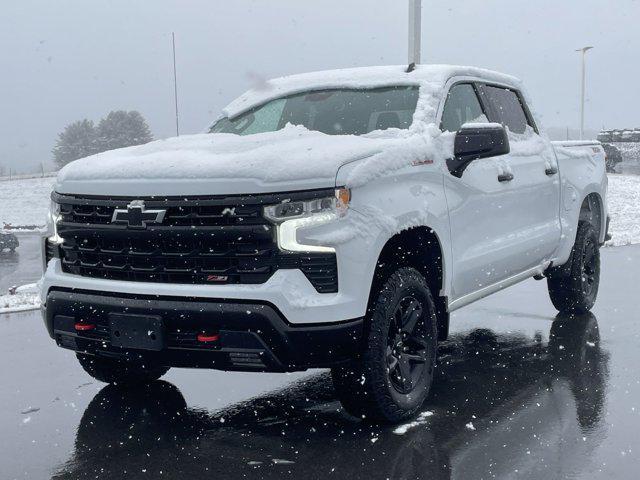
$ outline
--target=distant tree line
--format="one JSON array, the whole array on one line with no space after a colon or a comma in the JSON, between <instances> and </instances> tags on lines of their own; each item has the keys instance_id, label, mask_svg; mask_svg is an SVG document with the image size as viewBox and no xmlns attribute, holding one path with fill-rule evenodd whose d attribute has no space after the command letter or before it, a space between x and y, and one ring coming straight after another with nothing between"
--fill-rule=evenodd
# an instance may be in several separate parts
<instances>
[{"instance_id":1,"label":"distant tree line","mask_svg":"<svg viewBox=\"0 0 640 480\"><path fill-rule=\"evenodd\" d=\"M145 119L138 111L124 111L120 110L110 112L106 117L102 118L96 126L92 120L85 119L77 121L66 126L64 130L59 134L57 141L52 151L55 164L60 168L72 161L95 154L114 149L144 144L153 140L153 136Z\"/></svg>"}]
</instances>

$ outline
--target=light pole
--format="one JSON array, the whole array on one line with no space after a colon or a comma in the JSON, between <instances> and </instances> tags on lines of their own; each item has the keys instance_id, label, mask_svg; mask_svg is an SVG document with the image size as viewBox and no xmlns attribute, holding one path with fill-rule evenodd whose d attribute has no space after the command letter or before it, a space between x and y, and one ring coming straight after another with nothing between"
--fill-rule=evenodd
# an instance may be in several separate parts
<instances>
[{"instance_id":1,"label":"light pole","mask_svg":"<svg viewBox=\"0 0 640 480\"><path fill-rule=\"evenodd\" d=\"M418 65L421 60L421 0L409 0L409 17L408 40L408 65Z\"/></svg>"},{"instance_id":2,"label":"light pole","mask_svg":"<svg viewBox=\"0 0 640 480\"><path fill-rule=\"evenodd\" d=\"M172 32L172 41L173 63L174 89L175 118L176 130L176 136L179 136L179 125L178 102L178 95L177 78L176 59L175 38L175 34L176 33Z\"/></svg>"},{"instance_id":3,"label":"light pole","mask_svg":"<svg viewBox=\"0 0 640 480\"><path fill-rule=\"evenodd\" d=\"M584 129L585 107L585 100L586 78L586 53L595 47L590 46L575 50L582 53L582 67L581 90L581 112L580 135L580 140L584 140Z\"/></svg>"}]
</instances>

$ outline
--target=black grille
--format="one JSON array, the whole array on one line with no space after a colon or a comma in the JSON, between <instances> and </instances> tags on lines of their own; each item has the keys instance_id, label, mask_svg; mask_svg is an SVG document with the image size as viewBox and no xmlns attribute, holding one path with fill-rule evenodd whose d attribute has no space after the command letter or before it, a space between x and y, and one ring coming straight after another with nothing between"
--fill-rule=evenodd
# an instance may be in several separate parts
<instances>
[{"instance_id":1,"label":"black grille","mask_svg":"<svg viewBox=\"0 0 640 480\"><path fill-rule=\"evenodd\" d=\"M111 223L115 209L125 209L133 199L80 198L54 194L53 199L61 204L61 219L58 225L58 233L64 240L59 250L63 272L95 278L130 281L187 284L260 284L266 282L277 269L300 269L320 293L338 292L336 259L334 253L290 253L280 251L277 245L276 227L263 216L263 204L282 201L282 196L231 197L144 199L146 208L167 210L161 224L148 224L146 228L129 228L125 225Z\"/></svg>"},{"instance_id":2,"label":"black grille","mask_svg":"<svg viewBox=\"0 0 640 480\"><path fill-rule=\"evenodd\" d=\"M264 224L264 220L261 214L261 207L257 205L242 206L194 205L185 204L178 206L166 206L166 213L162 224L177 227L184 226L193 227ZM64 204L61 209L62 221L77 224L110 225L115 207L102 205L82 205ZM119 208L126 208L126 204L117 206Z\"/></svg>"}]
</instances>

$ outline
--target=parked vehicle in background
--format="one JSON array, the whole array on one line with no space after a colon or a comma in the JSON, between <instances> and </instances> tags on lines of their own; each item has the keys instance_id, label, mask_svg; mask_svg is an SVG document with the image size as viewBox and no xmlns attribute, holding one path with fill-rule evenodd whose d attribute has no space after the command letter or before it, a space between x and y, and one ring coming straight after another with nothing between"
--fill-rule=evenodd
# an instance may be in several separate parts
<instances>
[{"instance_id":1,"label":"parked vehicle in background","mask_svg":"<svg viewBox=\"0 0 640 480\"><path fill-rule=\"evenodd\" d=\"M438 343L447 338L450 312L524 280L546 278L552 304L563 313L587 312L595 304L600 272L599 248L607 236L607 182L603 149L599 142L550 142L532 114L520 81L510 76L471 67L420 66L410 72L401 67L382 67L313 73L274 80L232 102L207 134L182 137L106 153L74 162L61 171L55 186L45 247L46 269L41 288L46 327L59 346L76 351L83 369L101 381L135 386L159 378L171 367L195 367L250 371L290 371L329 366L341 404L354 415L387 422L402 421L418 412L431 387Z\"/></svg>"},{"instance_id":2,"label":"parked vehicle in background","mask_svg":"<svg viewBox=\"0 0 640 480\"><path fill-rule=\"evenodd\" d=\"M605 152L606 158L606 171L609 173L616 173L616 166L623 161L622 155L619 149L615 146L611 144L603 143L602 146Z\"/></svg>"},{"instance_id":3,"label":"parked vehicle in background","mask_svg":"<svg viewBox=\"0 0 640 480\"><path fill-rule=\"evenodd\" d=\"M0 254L4 251L8 251L13 252L19 247L19 243L18 239L15 234L8 232L4 232L0 230Z\"/></svg>"}]
</instances>

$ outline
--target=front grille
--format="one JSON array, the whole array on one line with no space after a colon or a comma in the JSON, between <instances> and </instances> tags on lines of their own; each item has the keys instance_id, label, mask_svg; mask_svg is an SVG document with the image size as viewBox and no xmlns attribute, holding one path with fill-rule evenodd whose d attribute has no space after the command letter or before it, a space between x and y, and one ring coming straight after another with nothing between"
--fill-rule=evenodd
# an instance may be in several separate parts
<instances>
[{"instance_id":1,"label":"front grille","mask_svg":"<svg viewBox=\"0 0 640 480\"><path fill-rule=\"evenodd\" d=\"M58 233L64 240L59 249L63 272L94 278L140 282L152 282L186 284L263 284L279 269L300 269L320 293L338 292L336 257L333 253L290 253L280 251L277 245L276 227L263 216L263 204L282 201L283 195L244 197L228 197L144 199L146 208L167 210L161 224L149 224L144 228L131 228L123 224L112 223L115 208L124 210L133 199L83 198L53 194L53 200L61 204L61 219L58 225Z\"/></svg>"},{"instance_id":2,"label":"front grille","mask_svg":"<svg viewBox=\"0 0 640 480\"><path fill-rule=\"evenodd\" d=\"M261 212L260 205L238 206L212 205L190 205L185 203L184 205L162 206L167 210L162 224L177 227L183 226L194 227L264 224ZM64 204L61 213L63 221L75 224L107 225L112 223L113 212L115 207L102 205L82 205ZM126 208L126 204L118 206L118 208Z\"/></svg>"}]
</instances>

